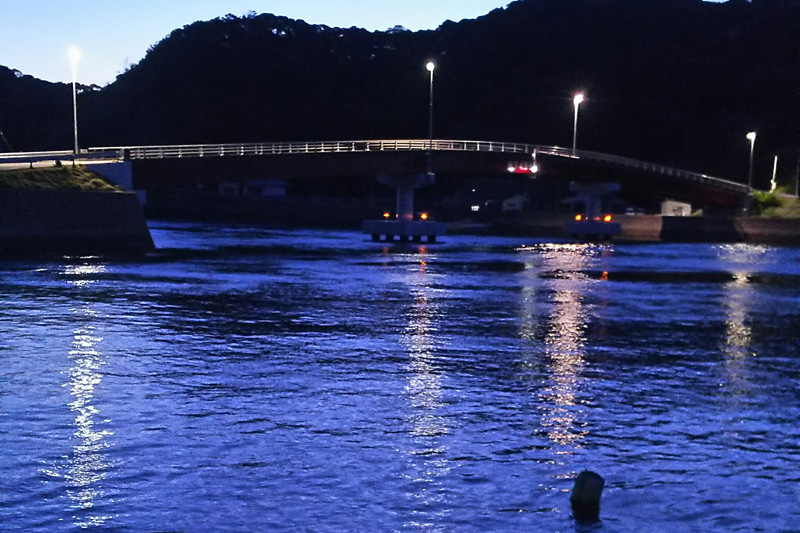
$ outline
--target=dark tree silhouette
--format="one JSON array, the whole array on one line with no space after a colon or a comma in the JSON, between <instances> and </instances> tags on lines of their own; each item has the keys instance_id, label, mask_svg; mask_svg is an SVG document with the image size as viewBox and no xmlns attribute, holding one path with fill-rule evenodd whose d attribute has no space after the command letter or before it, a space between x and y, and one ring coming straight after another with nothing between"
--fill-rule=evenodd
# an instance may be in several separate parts
<instances>
[{"instance_id":1,"label":"dark tree silhouette","mask_svg":"<svg viewBox=\"0 0 800 533\"><path fill-rule=\"evenodd\" d=\"M690 0L519 0L477 19L443 23L436 31L409 32L398 26L385 32L323 27L272 15L228 16L179 28L151 48L144 59L101 90L84 92L80 97L82 145L101 145L411 137L422 138L427 135L427 59L436 60L436 137L490 139L562 145L571 144L573 91L584 90L588 98L581 108L580 147L678 166L739 180L745 179L748 154L747 131L758 130L757 165L766 166L776 152L797 159L798 67L800 0L732 0L722 4ZM69 148L70 144L69 85L40 82L0 68L0 126L17 149ZM780 172L793 172L794 165L786 164Z\"/></svg>"}]
</instances>

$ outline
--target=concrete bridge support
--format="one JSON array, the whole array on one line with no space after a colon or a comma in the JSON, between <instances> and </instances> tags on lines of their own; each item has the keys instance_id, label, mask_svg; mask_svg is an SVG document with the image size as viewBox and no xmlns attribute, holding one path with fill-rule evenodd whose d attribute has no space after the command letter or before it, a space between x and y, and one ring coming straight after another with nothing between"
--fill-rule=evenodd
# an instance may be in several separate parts
<instances>
[{"instance_id":1,"label":"concrete bridge support","mask_svg":"<svg viewBox=\"0 0 800 533\"><path fill-rule=\"evenodd\" d=\"M136 191L133 187L133 170L131 161L101 160L87 160L84 164L88 169L104 177L114 184L126 190L134 192L137 196L142 207L146 202L146 191L141 189Z\"/></svg>"},{"instance_id":2,"label":"concrete bridge support","mask_svg":"<svg viewBox=\"0 0 800 533\"><path fill-rule=\"evenodd\" d=\"M620 185L616 183L585 184L572 182L569 189L576 195L567 201L574 203L583 203L585 207L583 212L576 214L575 219L567 224L565 229L573 238L584 241L589 240L598 240L607 241L621 232L621 225L612 221L610 215L606 216L603 211L604 200L620 191Z\"/></svg>"},{"instance_id":3,"label":"concrete bridge support","mask_svg":"<svg viewBox=\"0 0 800 533\"><path fill-rule=\"evenodd\" d=\"M576 194L568 201L576 203L581 202L586 206L583 215L591 219L595 219L603 216L603 210L604 200L620 191L620 185L616 183L587 184L574 182L570 184L570 191Z\"/></svg>"},{"instance_id":4,"label":"concrete bridge support","mask_svg":"<svg viewBox=\"0 0 800 533\"><path fill-rule=\"evenodd\" d=\"M120 161L104 160L98 161L88 160L82 163L87 169L104 177L114 184L129 191L133 191L133 182L132 165L130 161Z\"/></svg>"},{"instance_id":5,"label":"concrete bridge support","mask_svg":"<svg viewBox=\"0 0 800 533\"><path fill-rule=\"evenodd\" d=\"M396 188L396 210L395 219L365 221L362 226L362 231L371 235L374 241L386 240L390 242L398 239L402 242L422 242L423 238L430 243L435 242L437 237L444 234L446 230L445 224L428 220L415 220L414 207L414 189L435 183L435 176L432 172L408 175L382 175L378 177L378 182Z\"/></svg>"},{"instance_id":6,"label":"concrete bridge support","mask_svg":"<svg viewBox=\"0 0 800 533\"><path fill-rule=\"evenodd\" d=\"M405 221L412 221L414 218L414 190L421 187L435 183L435 174L429 173L419 173L421 174L404 175L400 176L382 175L378 177L379 183L392 187L396 189L396 216L398 220Z\"/></svg>"}]
</instances>

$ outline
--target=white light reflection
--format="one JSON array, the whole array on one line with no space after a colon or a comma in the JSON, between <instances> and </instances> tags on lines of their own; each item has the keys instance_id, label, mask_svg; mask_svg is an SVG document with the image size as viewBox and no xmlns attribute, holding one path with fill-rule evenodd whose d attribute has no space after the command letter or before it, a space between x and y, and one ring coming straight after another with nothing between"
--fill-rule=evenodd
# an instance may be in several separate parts
<instances>
[{"instance_id":1,"label":"white light reflection","mask_svg":"<svg viewBox=\"0 0 800 533\"><path fill-rule=\"evenodd\" d=\"M442 518L449 513L446 494L439 479L450 471L450 465L446 455L448 448L440 442L440 438L451 431L448 420L439 413L444 406L441 371L437 369L433 361L434 341L432 336L436 329L436 319L440 316L436 305L431 298L430 276L427 265L427 250L422 246L419 251L421 258L418 266L409 275L408 283L412 294L413 303L407 315L408 324L401 341L406 345L410 359L408 367L408 381L404 393L409 405L405 419L409 425L412 447L407 450L400 450L409 462L410 472L407 476L408 486L406 497L411 504L412 517L404 527L427 531L442 529Z\"/></svg>"},{"instance_id":2,"label":"white light reflection","mask_svg":"<svg viewBox=\"0 0 800 533\"><path fill-rule=\"evenodd\" d=\"M520 310L521 336L538 342L541 337L547 359L550 381L540 392L541 404L544 410L541 423L549 438L556 447L556 454L571 454L581 443L587 434L581 416L584 409L577 398L581 382L580 375L585 365L585 330L587 319L584 298L591 280L586 277L585 271L597 256L605 251L604 247L582 244L548 244L520 251L530 255L530 270L536 275L542 274L543 280L536 280L524 288ZM539 316L542 312L546 314L545 322L540 322ZM531 307L540 305L545 308L541 311ZM540 303L546 294L547 302ZM537 296L537 289L543 293Z\"/></svg>"},{"instance_id":3,"label":"white light reflection","mask_svg":"<svg viewBox=\"0 0 800 533\"><path fill-rule=\"evenodd\" d=\"M98 263L94 264L90 263L75 265L70 265L64 268L61 273L65 277L68 284L77 287L84 287L92 284L97 281L95 275L104 273L106 269L105 265Z\"/></svg>"},{"instance_id":4,"label":"white light reflection","mask_svg":"<svg viewBox=\"0 0 800 533\"><path fill-rule=\"evenodd\" d=\"M749 355L751 340L751 328L747 322L748 310L747 306L752 290L750 289L748 275L744 273L734 273L731 281L725 285L725 304L726 320L725 351L731 358L738 359Z\"/></svg>"},{"instance_id":5,"label":"white light reflection","mask_svg":"<svg viewBox=\"0 0 800 533\"><path fill-rule=\"evenodd\" d=\"M757 355L752 351L752 329L749 322L750 307L755 296L755 292L750 280L753 269L767 251L764 247L744 244L718 246L717 251L719 256L733 272L731 279L724 287L725 333L723 350L726 355L724 367L729 392L735 395L744 394L749 387L747 368L747 358Z\"/></svg>"},{"instance_id":6,"label":"white light reflection","mask_svg":"<svg viewBox=\"0 0 800 533\"><path fill-rule=\"evenodd\" d=\"M73 332L72 348L68 353L71 365L67 373L68 381L64 386L69 388L71 400L68 406L74 415L74 444L64 475L68 488L68 494L73 503L75 525L82 529L101 526L113 517L100 515L92 509L102 500L104 495L100 485L112 465L107 460L105 450L109 446L107 439L113 432L99 428L99 411L95 404L95 391L101 386L102 378L101 367L107 363L99 347L103 339L97 333L92 323L97 321L98 313L86 304L72 310L75 317L76 326ZM85 264L66 268L64 274L68 276L67 283L81 289L96 282L96 275L105 272L105 266L100 264Z\"/></svg>"}]
</instances>

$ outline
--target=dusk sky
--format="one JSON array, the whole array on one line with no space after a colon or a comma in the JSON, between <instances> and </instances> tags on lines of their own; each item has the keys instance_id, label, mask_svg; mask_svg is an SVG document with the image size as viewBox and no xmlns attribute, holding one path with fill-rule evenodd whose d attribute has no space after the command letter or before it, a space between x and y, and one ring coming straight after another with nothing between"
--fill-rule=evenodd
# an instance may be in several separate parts
<instances>
[{"instance_id":1,"label":"dusk sky","mask_svg":"<svg viewBox=\"0 0 800 533\"><path fill-rule=\"evenodd\" d=\"M276 14L334 27L361 27L370 30L385 30L398 24L412 30L435 29L444 21L478 17L510 2L506 0L351 0L344 2L324 0L1 0L0 5L0 65L49 81L71 81L71 74L67 51L72 45L82 50L77 76L79 83L106 85L129 66L140 62L149 47L164 38L173 30L199 20L208 20L229 14L240 16L250 12Z\"/></svg>"},{"instance_id":2,"label":"dusk sky","mask_svg":"<svg viewBox=\"0 0 800 533\"><path fill-rule=\"evenodd\" d=\"M149 47L164 38L173 30L199 20L208 20L229 14L240 16L250 11L281 15L315 24L342 27L358 26L371 30L385 30L398 24L412 30L434 29L447 19L456 21L466 18L474 18L508 4L507 0L358 0L339 2L328 0L24 0L1 0L0 5L0 65L49 81L71 81L71 75L67 52L70 46L78 47L82 54L78 69L78 81L82 83L104 85L111 82L130 65L141 60Z\"/></svg>"}]
</instances>

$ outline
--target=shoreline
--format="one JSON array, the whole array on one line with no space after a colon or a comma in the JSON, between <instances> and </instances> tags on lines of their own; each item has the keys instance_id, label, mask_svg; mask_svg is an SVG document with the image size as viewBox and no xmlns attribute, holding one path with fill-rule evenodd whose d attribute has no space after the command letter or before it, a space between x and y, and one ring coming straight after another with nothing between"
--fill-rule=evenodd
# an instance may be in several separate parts
<instances>
[{"instance_id":1,"label":"shoreline","mask_svg":"<svg viewBox=\"0 0 800 533\"><path fill-rule=\"evenodd\" d=\"M260 224L291 228L333 228L359 230L365 220L381 219L382 211L372 202L349 199L269 199L254 197L231 197L183 191L148 192L148 201L144 207L145 217L154 220L182 220ZM771 244L783 246L800 246L800 218L776 218L716 216L682 217L654 215L614 215L614 222L621 223L621 233L613 239L617 242L665 243L670 242L705 242ZM446 223L449 234L478 234L552 238L570 240L571 236L565 230L565 225L574 218L570 213L525 213L498 215L488 219L437 220Z\"/></svg>"},{"instance_id":2,"label":"shoreline","mask_svg":"<svg viewBox=\"0 0 800 533\"><path fill-rule=\"evenodd\" d=\"M741 243L764 244L784 246L800 246L800 219L719 216L711 217L676 217L653 215L619 215L614 217L614 221L621 224L621 232L613 241L628 243L712 242L725 243ZM498 229L504 234L513 234L567 238L571 237L564 231L564 226L570 219L569 215L543 218L537 217L524 220L498 223Z\"/></svg>"}]
</instances>

